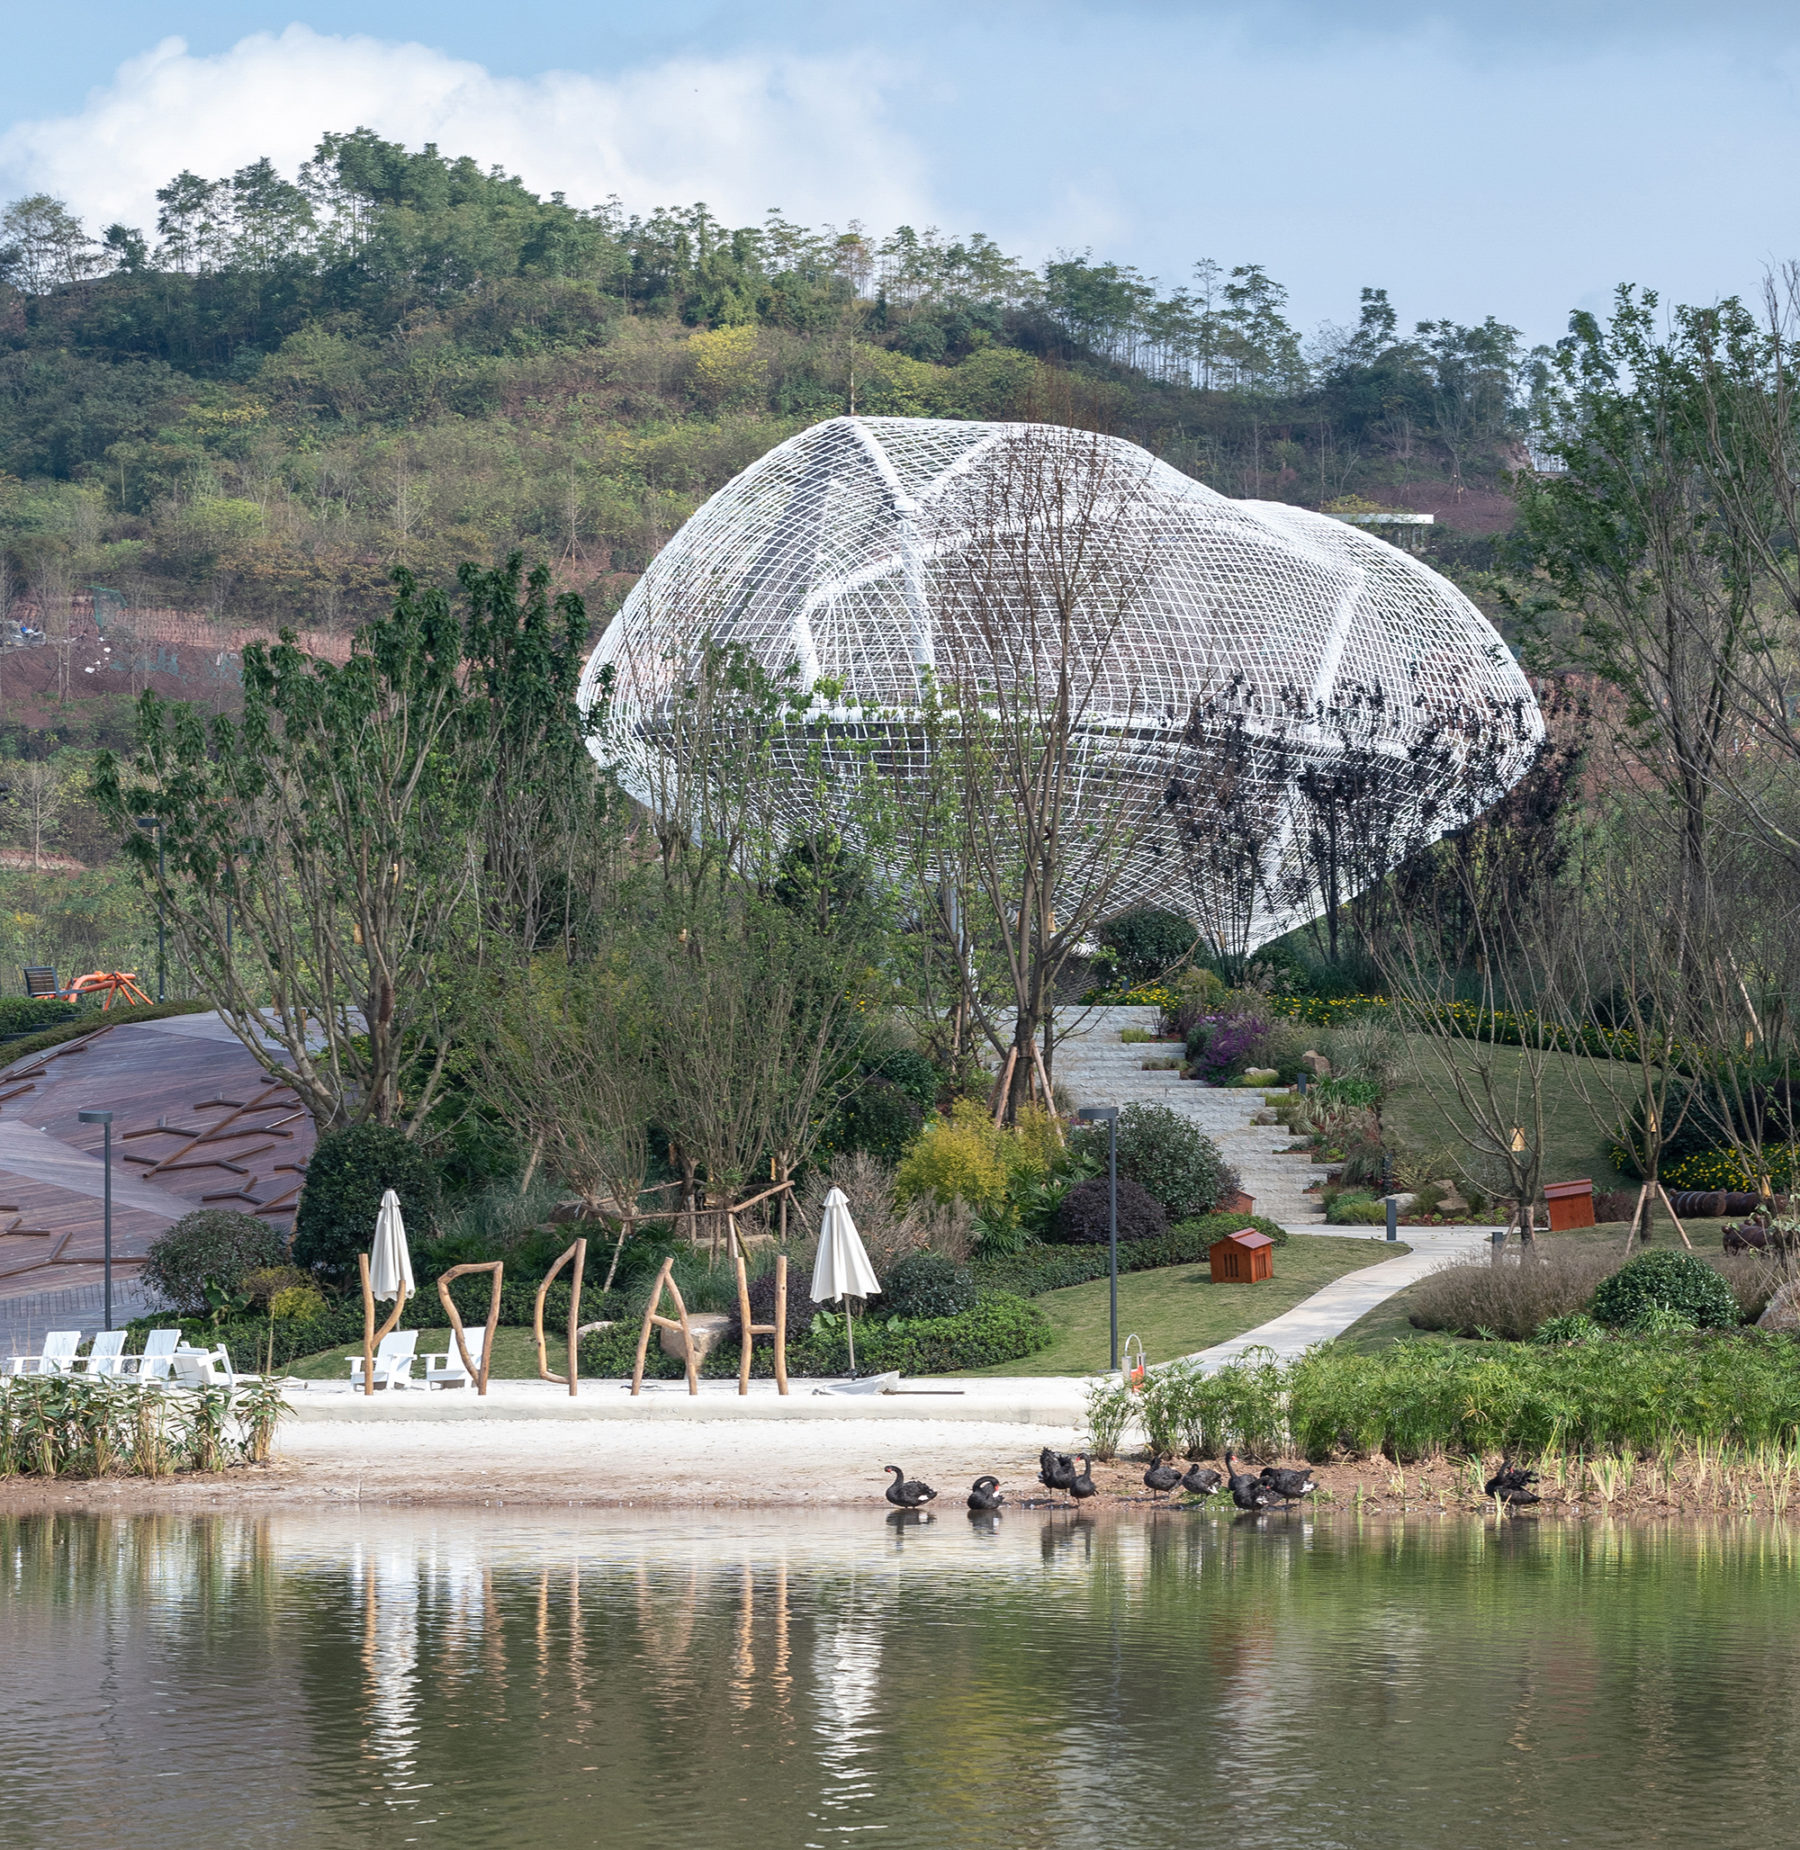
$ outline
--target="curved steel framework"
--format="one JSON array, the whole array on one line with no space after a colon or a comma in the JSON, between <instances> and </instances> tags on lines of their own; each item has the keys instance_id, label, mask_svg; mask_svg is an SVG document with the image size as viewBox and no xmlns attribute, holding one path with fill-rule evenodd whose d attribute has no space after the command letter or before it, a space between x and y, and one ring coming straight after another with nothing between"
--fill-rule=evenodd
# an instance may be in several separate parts
<instances>
[{"instance_id":1,"label":"curved steel framework","mask_svg":"<svg viewBox=\"0 0 1800 1850\"><path fill-rule=\"evenodd\" d=\"M680 726L672 707L709 649L739 650L767 673L797 683L788 770L851 746L902 782L922 774L934 745L927 714L992 708L1024 684L1073 686L1074 804L1123 806L1130 826L1110 911L1149 902L1183 911L1222 949L1248 950L1355 894L1413 848L1463 824L1502 795L1531 765L1544 731L1531 689L1497 634L1460 591L1414 558L1350 525L1284 504L1226 499L1126 442L1053 427L885 418L832 418L776 447L713 496L659 554L597 646L581 684L584 709L605 698L596 744L638 798L655 808Z\"/></svg>"}]
</instances>

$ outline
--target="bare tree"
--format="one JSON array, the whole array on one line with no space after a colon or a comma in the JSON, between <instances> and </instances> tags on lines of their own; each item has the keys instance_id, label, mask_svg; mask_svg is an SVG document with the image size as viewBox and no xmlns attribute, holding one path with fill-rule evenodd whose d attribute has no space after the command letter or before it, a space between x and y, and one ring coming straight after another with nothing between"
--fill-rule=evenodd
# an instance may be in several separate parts
<instances>
[{"instance_id":1,"label":"bare tree","mask_svg":"<svg viewBox=\"0 0 1800 1850\"><path fill-rule=\"evenodd\" d=\"M1690 1245L1660 1181L1664 1152L1688 1119L1695 1099L1682 1074L1693 1010L1698 955L1690 917L1667 905L1672 844L1664 831L1645 824L1641 802L1615 798L1591 820L1579 853L1566 869L1565 904L1557 909L1564 933L1564 980L1546 988L1539 1005L1569 1055L1562 1069L1602 1137L1628 1150L1642 1182L1625 1243L1649 1241L1658 1199Z\"/></svg>"},{"instance_id":2,"label":"bare tree","mask_svg":"<svg viewBox=\"0 0 1800 1850\"><path fill-rule=\"evenodd\" d=\"M515 975L496 1013L483 1061L484 1086L537 1157L581 1196L590 1214L617 1222L618 1232L603 1288L610 1291L624 1247L635 1231L649 1163L649 1123L664 1108L666 1078L655 1035L655 1012L645 988L646 971L622 948L576 967L554 953Z\"/></svg>"},{"instance_id":3,"label":"bare tree","mask_svg":"<svg viewBox=\"0 0 1800 1850\"><path fill-rule=\"evenodd\" d=\"M68 792L68 780L54 761L38 760L18 763L10 774L7 803L16 820L15 824L32 856L33 870L42 870L45 843L56 834Z\"/></svg>"},{"instance_id":4,"label":"bare tree","mask_svg":"<svg viewBox=\"0 0 1800 1850\"><path fill-rule=\"evenodd\" d=\"M1509 1201L1511 1222L1527 1245L1533 1240L1533 1208L1540 1194L1546 1137L1544 1084L1559 1038L1547 1005L1568 980L1567 956L1560 921L1542 895L1523 908L1507 887L1485 895L1482 907L1473 906L1466 863L1439 849L1445 876L1423 888L1394 924L1380 961L1384 984L1400 1011L1428 1095L1455 1142L1464 1176ZM1472 918L1474 974L1449 955L1465 918Z\"/></svg>"},{"instance_id":5,"label":"bare tree","mask_svg":"<svg viewBox=\"0 0 1800 1850\"><path fill-rule=\"evenodd\" d=\"M984 970L971 1002L973 1016L1007 1064L1004 1112L1012 1117L1052 1072L1056 1037L1052 1008L1063 972L1114 904L1132 855L1155 820L1168 757L1168 736L1141 688L1120 684L1121 643L1149 574L1153 548L1118 546L1115 533L1141 517L1147 486L1142 468L1100 439L1022 426L954 493L934 501L923 549L932 560L936 679L943 720L940 748L950 757L961 838L958 859L970 885L953 897Z\"/></svg>"}]
</instances>

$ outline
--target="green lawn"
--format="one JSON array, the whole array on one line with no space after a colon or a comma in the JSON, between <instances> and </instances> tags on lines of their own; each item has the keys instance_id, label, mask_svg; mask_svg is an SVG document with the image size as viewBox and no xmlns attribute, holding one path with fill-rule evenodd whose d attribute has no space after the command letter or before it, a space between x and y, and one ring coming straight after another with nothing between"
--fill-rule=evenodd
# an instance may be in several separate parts
<instances>
[{"instance_id":1,"label":"green lawn","mask_svg":"<svg viewBox=\"0 0 1800 1850\"><path fill-rule=\"evenodd\" d=\"M1613 1167L1607 1143L1574 1080L1578 1070L1600 1065L1577 1055L1545 1054L1544 1101L1546 1141L1543 1180L1553 1182L1591 1177L1597 1190L1637 1186ZM1408 1066L1382 1102L1383 1125L1408 1148L1424 1151L1456 1143L1459 1109L1429 1036L1408 1035ZM1500 1098L1511 1100L1522 1056L1518 1048L1491 1048ZM1599 1104L1605 1101L1604 1089L1593 1083L1590 1094ZM1528 1107L1528 1092L1518 1093L1521 1108Z\"/></svg>"},{"instance_id":2,"label":"green lawn","mask_svg":"<svg viewBox=\"0 0 1800 1850\"><path fill-rule=\"evenodd\" d=\"M1371 1353L1390 1347L1396 1340L1426 1337L1459 1344L1474 1341L1419 1329L1409 1321L1409 1308L1415 1287L1408 1287L1375 1307L1335 1339L1359 1353ZM1617 1251L1623 1263L1627 1223L1621 1222L1540 1237L1550 1241L1603 1245ZM1727 1222L1716 1219L1691 1219L1683 1222L1698 1253L1719 1252L1721 1231ZM1653 1233L1653 1245L1680 1247L1680 1241L1666 1215L1659 1210Z\"/></svg>"},{"instance_id":3,"label":"green lawn","mask_svg":"<svg viewBox=\"0 0 1800 1850\"><path fill-rule=\"evenodd\" d=\"M496 1330L493 1356L490 1363L490 1379L535 1379L537 1375L535 1346L529 1328L503 1325ZM303 1379L348 1380L350 1374L345 1357L361 1351L358 1345L346 1344L294 1362L281 1372ZM451 1351L455 1346L448 1326L439 1330L420 1330L417 1353ZM547 1326L546 1359L552 1372L562 1373L567 1354L563 1333ZM414 1379L423 1382L423 1365L415 1365Z\"/></svg>"},{"instance_id":4,"label":"green lawn","mask_svg":"<svg viewBox=\"0 0 1800 1850\"><path fill-rule=\"evenodd\" d=\"M1411 1250L1404 1244L1361 1236L1298 1235L1275 1251L1275 1277L1253 1285L1214 1285L1203 1263L1125 1274L1119 1282L1121 1344L1131 1332L1141 1336L1151 1363L1164 1362L1236 1336L1287 1311L1336 1278ZM1024 1358L971 1372L982 1376L1088 1374L1108 1366L1108 1283L1105 1279L1044 1294L1034 1301L1050 1316L1057 1333L1051 1348Z\"/></svg>"}]
</instances>

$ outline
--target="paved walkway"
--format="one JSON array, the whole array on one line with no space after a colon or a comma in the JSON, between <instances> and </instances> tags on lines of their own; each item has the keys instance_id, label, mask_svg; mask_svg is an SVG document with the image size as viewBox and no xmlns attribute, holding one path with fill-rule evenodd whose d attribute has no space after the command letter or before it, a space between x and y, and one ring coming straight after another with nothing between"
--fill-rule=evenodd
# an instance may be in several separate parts
<instances>
[{"instance_id":1,"label":"paved walkway","mask_svg":"<svg viewBox=\"0 0 1800 1850\"><path fill-rule=\"evenodd\" d=\"M1187 1357L1213 1370L1239 1359L1253 1347L1269 1348L1280 1361L1293 1361L1312 1345L1336 1337L1376 1306L1456 1256L1483 1250L1489 1242L1487 1229L1470 1228L1435 1231L1404 1229L1413 1250L1338 1279L1287 1312L1250 1331Z\"/></svg>"}]
</instances>

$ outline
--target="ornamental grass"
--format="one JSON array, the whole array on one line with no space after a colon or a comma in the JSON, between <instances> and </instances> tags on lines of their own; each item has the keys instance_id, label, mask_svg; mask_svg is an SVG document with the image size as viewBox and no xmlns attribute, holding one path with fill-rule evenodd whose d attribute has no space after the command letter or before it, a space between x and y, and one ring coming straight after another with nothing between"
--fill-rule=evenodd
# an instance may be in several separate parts
<instances>
[{"instance_id":1,"label":"ornamental grass","mask_svg":"<svg viewBox=\"0 0 1800 1850\"><path fill-rule=\"evenodd\" d=\"M178 1470L216 1471L239 1461L259 1463L268 1459L279 1422L289 1409L278 1384L264 1380L233 1391L221 1386L188 1390L125 1380L56 1375L0 1379L0 1475L45 1477L164 1476Z\"/></svg>"},{"instance_id":2,"label":"ornamental grass","mask_svg":"<svg viewBox=\"0 0 1800 1850\"><path fill-rule=\"evenodd\" d=\"M1186 1363L1156 1371L1140 1392L1105 1383L1090 1396L1089 1425L1097 1455L1108 1455L1133 1417L1141 1422L1149 1448L1193 1457L1219 1458L1227 1447L1253 1460L1296 1453L1321 1464L1336 1458L1385 1457L1401 1465L1441 1455L1596 1456L1650 1457L1705 1448L1790 1451L1800 1445L1800 1343L1789 1337L1742 1331L1729 1335L1637 1336L1551 1346L1500 1344L1472 1348L1419 1338L1371 1355L1324 1343L1290 1365L1258 1350L1209 1375Z\"/></svg>"}]
</instances>

